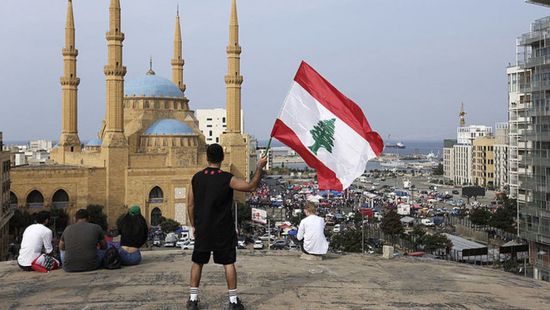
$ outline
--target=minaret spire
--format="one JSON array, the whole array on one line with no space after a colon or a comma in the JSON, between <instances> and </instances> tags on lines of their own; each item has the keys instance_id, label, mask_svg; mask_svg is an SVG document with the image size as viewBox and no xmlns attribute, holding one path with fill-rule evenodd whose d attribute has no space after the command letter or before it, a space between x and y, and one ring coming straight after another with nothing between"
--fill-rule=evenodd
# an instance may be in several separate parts
<instances>
[{"instance_id":1,"label":"minaret spire","mask_svg":"<svg viewBox=\"0 0 550 310\"><path fill-rule=\"evenodd\" d=\"M104 146L114 145L119 146L125 146L127 143L124 136L123 116L124 77L126 73L126 68L123 64L122 51L124 35L121 31L121 9L119 0L111 0L109 10L109 30L106 34L106 38L108 43L108 61L104 68L104 73L106 77L106 121L105 136L103 142Z\"/></svg>"},{"instance_id":2,"label":"minaret spire","mask_svg":"<svg viewBox=\"0 0 550 310\"><path fill-rule=\"evenodd\" d=\"M60 80L62 87L62 132L59 143L62 149L62 153L80 151L81 144L78 136L77 121L77 93L80 80L77 76L76 68L78 51L75 47L75 31L72 1L68 0L67 9L65 33L65 46L62 50L64 62L64 74ZM64 163L64 155L61 159Z\"/></svg>"},{"instance_id":3,"label":"minaret spire","mask_svg":"<svg viewBox=\"0 0 550 310\"><path fill-rule=\"evenodd\" d=\"M243 81L243 77L240 73L240 60L241 48L239 44L239 31L236 0L232 0L231 9L231 14L229 28L229 43L226 50L228 62L228 71L225 77L226 89L226 102L227 124L227 132L234 133L241 133L241 85Z\"/></svg>"},{"instance_id":4,"label":"minaret spire","mask_svg":"<svg viewBox=\"0 0 550 310\"><path fill-rule=\"evenodd\" d=\"M186 90L186 86L184 82L184 60L182 54L182 39L180 22L179 11L179 4L177 10L175 30L174 41L174 46L173 59L171 60L172 70L172 82L178 86L183 92Z\"/></svg>"}]
</instances>

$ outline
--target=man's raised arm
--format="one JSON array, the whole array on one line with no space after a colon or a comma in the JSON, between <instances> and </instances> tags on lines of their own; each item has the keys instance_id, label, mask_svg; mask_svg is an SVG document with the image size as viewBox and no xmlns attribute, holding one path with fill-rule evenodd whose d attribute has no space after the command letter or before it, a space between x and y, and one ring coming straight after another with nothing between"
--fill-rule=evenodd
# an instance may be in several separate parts
<instances>
[{"instance_id":1,"label":"man's raised arm","mask_svg":"<svg viewBox=\"0 0 550 310\"><path fill-rule=\"evenodd\" d=\"M262 172L267 163L267 156L262 156L258 162L257 168L253 177L249 183L237 177L233 176L230 182L230 186L232 189L244 192L251 192L255 191L261 178Z\"/></svg>"}]
</instances>

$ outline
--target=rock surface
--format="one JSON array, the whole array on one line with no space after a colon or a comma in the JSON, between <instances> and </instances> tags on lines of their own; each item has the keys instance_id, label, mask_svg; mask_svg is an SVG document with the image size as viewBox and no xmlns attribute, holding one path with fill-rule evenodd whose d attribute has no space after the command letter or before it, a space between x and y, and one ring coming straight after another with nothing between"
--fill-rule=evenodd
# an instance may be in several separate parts
<instances>
[{"instance_id":1,"label":"rock surface","mask_svg":"<svg viewBox=\"0 0 550 310\"><path fill-rule=\"evenodd\" d=\"M550 309L550 283L532 280L484 267L430 260L407 258L387 260L372 256L350 255L330 255L321 261L308 261L299 259L299 253L273 251L269 254L262 252L238 251L238 283L239 295L248 309ZM185 302L188 297L188 282L191 254L174 251L144 252L143 264L118 270L101 270L83 273L67 273L58 270L47 274L20 272L15 262L0 263L0 309L185 309ZM222 267L211 263L205 266L200 291L201 309L226 309L228 297Z\"/></svg>"}]
</instances>

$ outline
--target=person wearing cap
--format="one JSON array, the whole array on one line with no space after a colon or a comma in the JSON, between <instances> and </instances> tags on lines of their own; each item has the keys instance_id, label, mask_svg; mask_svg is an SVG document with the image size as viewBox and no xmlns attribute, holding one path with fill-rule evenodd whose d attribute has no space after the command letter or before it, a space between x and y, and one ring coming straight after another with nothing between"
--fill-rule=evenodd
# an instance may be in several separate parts
<instances>
[{"instance_id":1,"label":"person wearing cap","mask_svg":"<svg viewBox=\"0 0 550 310\"><path fill-rule=\"evenodd\" d=\"M117 222L117 226L121 237L119 252L122 265L128 266L132 265L136 265L140 263L142 259L140 249L145 243L147 241L148 233L148 227L145 219L141 214L139 206L135 205L128 209L128 212L121 217Z\"/></svg>"}]
</instances>

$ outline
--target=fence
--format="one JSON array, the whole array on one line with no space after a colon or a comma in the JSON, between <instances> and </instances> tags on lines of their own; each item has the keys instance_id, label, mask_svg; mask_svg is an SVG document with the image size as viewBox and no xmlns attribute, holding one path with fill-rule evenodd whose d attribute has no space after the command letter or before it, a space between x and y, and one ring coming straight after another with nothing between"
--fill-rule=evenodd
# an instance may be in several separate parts
<instances>
[{"instance_id":1,"label":"fence","mask_svg":"<svg viewBox=\"0 0 550 310\"><path fill-rule=\"evenodd\" d=\"M461 225L468 228L473 230L487 233L487 239L494 239L498 238L508 242L517 238L516 234L505 231L504 230L487 225L477 225L472 223L469 218L461 218L452 216L448 218L449 223L453 225Z\"/></svg>"}]
</instances>

